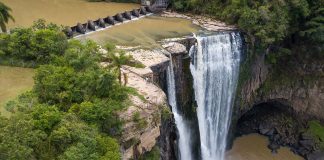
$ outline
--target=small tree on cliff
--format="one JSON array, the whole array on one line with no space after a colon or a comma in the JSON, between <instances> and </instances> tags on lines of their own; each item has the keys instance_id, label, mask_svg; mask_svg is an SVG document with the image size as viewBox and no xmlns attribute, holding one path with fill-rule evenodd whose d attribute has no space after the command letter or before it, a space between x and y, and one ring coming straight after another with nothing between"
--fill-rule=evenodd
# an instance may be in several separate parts
<instances>
[{"instance_id":1,"label":"small tree on cliff","mask_svg":"<svg viewBox=\"0 0 324 160\"><path fill-rule=\"evenodd\" d=\"M135 66L134 59L131 55L127 55L124 51L120 50L117 50L114 45L110 44L108 44L107 43L106 48L108 52L108 56L107 57L110 64L109 66L115 68L118 76L119 83L122 84L121 75L122 77L121 69L123 65ZM125 77L125 74L124 75Z\"/></svg>"},{"instance_id":2,"label":"small tree on cliff","mask_svg":"<svg viewBox=\"0 0 324 160\"><path fill-rule=\"evenodd\" d=\"M10 8L4 4L5 3L0 2L0 27L2 32L6 32L7 30L6 25L9 21L10 20L14 21L14 20L13 16L8 12L12 11L11 8Z\"/></svg>"}]
</instances>

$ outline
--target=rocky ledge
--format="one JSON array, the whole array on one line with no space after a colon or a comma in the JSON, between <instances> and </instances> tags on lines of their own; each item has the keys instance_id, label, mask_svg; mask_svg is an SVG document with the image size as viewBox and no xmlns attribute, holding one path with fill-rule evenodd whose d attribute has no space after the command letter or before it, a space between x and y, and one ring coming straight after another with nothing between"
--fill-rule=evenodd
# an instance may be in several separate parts
<instances>
[{"instance_id":1,"label":"rocky ledge","mask_svg":"<svg viewBox=\"0 0 324 160\"><path fill-rule=\"evenodd\" d=\"M122 71L122 79L127 81L126 86L133 88L141 95L137 96L131 96L131 105L126 109L120 113L120 117L126 122L123 126L122 144L123 150L123 159L137 159L138 157L146 152L151 151L152 148L157 145L158 139L160 135L161 117L163 111L167 105L166 100L166 96L161 88L154 83L154 76L156 76L151 68L158 65L166 63L169 60L166 56L157 50L152 51L139 49L140 50L129 51L128 54L133 56L134 59L144 64L145 68L136 68L127 66L123 66Z\"/></svg>"},{"instance_id":2,"label":"rocky ledge","mask_svg":"<svg viewBox=\"0 0 324 160\"><path fill-rule=\"evenodd\" d=\"M191 20L193 24L197 25L209 31L222 31L235 30L238 29L234 26L228 25L223 22L210 18L205 16L195 15L187 13L186 14L182 14L175 12L164 12L160 15L163 17L178 18L182 18L186 19Z\"/></svg>"}]
</instances>

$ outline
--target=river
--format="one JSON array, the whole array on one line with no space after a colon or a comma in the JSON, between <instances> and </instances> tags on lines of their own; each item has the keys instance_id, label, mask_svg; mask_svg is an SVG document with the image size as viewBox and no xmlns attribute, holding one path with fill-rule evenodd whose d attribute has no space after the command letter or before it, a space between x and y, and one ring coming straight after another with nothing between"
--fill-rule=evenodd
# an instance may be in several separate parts
<instances>
[{"instance_id":1,"label":"river","mask_svg":"<svg viewBox=\"0 0 324 160\"><path fill-rule=\"evenodd\" d=\"M117 3L95 2L88 2L85 0L2 0L0 1L12 8L12 14L15 19L15 23L11 22L9 23L8 27L11 28L19 26L27 27L31 25L35 20L40 19L44 19L49 22L52 22L57 24L71 26L75 25L79 22L87 22L87 20L95 20L99 18L115 15L116 13L123 12L127 10L131 10L135 8L139 8L139 4L123 3Z\"/></svg>"},{"instance_id":2,"label":"river","mask_svg":"<svg viewBox=\"0 0 324 160\"><path fill-rule=\"evenodd\" d=\"M150 16L132 21L130 21L124 24L112 27L108 29L91 33L85 36L78 38L83 40L86 38L92 39L100 44L102 44L108 41L115 43L115 44L131 46L140 45L143 47L158 47L159 45L156 41L166 38L170 38L179 37L193 33L195 33L200 29L198 26L194 25L189 21L184 19L174 18L167 18L156 16Z\"/></svg>"},{"instance_id":3,"label":"river","mask_svg":"<svg viewBox=\"0 0 324 160\"><path fill-rule=\"evenodd\" d=\"M303 158L299 156L292 153L288 147L282 147L279 149L277 154L272 154L270 150L267 147L267 146L269 142L267 138L267 137L259 135L260 134L252 134L244 136L243 136L236 139L234 142L233 148L229 151L227 152L226 156L226 160L303 160Z\"/></svg>"},{"instance_id":4,"label":"river","mask_svg":"<svg viewBox=\"0 0 324 160\"><path fill-rule=\"evenodd\" d=\"M6 102L15 98L20 94L28 90L32 89L33 83L33 79L34 71L35 70L26 68L14 67L0 66L0 110L1 114L5 116L9 116L11 114L3 108Z\"/></svg>"}]
</instances>

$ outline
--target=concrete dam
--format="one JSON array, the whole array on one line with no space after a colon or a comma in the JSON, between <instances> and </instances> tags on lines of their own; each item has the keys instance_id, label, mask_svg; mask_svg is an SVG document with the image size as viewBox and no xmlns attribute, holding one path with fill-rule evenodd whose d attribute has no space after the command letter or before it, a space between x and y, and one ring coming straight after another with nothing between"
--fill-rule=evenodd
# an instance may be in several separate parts
<instances>
[{"instance_id":1,"label":"concrete dam","mask_svg":"<svg viewBox=\"0 0 324 160\"><path fill-rule=\"evenodd\" d=\"M102 29L103 29L116 25L116 24L131 20L140 18L153 13L153 11L152 7L148 6L142 6L138 9L134 9L131 11L126 11L122 13L117 13L116 15L112 16L108 16L104 18L100 18L96 20L89 20L85 23L78 23L74 26L68 27L66 27L63 31L66 35L68 38L72 38Z\"/></svg>"}]
</instances>

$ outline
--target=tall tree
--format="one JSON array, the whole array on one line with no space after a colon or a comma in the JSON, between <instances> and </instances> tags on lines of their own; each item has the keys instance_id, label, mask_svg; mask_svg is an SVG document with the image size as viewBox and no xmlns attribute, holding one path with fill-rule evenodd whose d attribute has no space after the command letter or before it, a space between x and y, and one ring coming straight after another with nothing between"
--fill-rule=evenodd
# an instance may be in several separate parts
<instances>
[{"instance_id":1,"label":"tall tree","mask_svg":"<svg viewBox=\"0 0 324 160\"><path fill-rule=\"evenodd\" d=\"M10 20L14 21L14 19L13 17L9 12L13 11L10 9L12 8L10 8L4 4L5 3L0 2L0 27L2 32L6 32L7 30L6 25L9 21Z\"/></svg>"}]
</instances>

